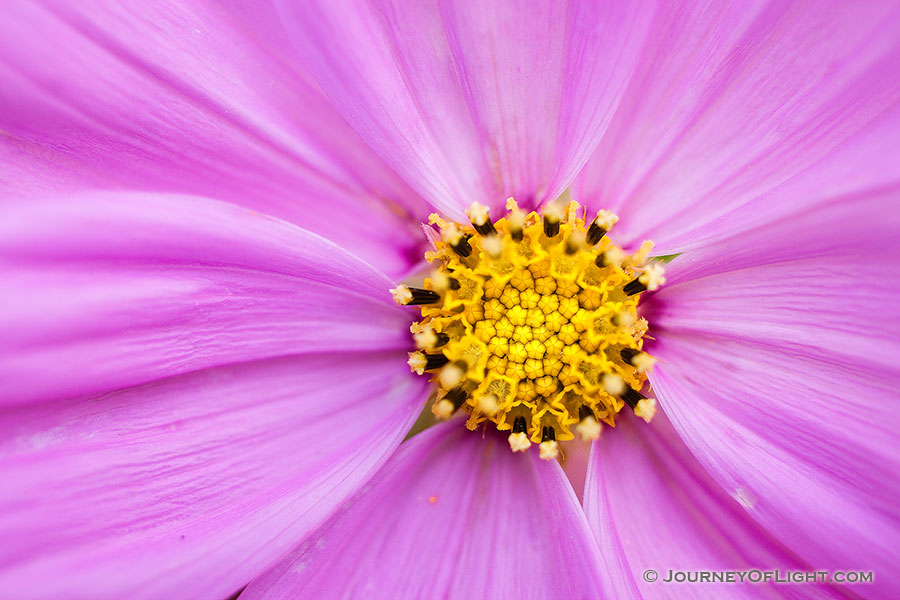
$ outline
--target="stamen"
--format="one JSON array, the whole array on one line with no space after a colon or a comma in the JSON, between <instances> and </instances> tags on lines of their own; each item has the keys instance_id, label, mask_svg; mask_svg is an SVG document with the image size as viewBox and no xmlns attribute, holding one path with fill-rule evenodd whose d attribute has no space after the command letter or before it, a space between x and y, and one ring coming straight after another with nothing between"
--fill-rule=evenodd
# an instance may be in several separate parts
<instances>
[{"instance_id":1,"label":"stamen","mask_svg":"<svg viewBox=\"0 0 900 600\"><path fill-rule=\"evenodd\" d=\"M432 410L435 417L440 420L446 420L456 412L466 401L467 395L462 388L457 387L451 390L440 400L433 405Z\"/></svg>"},{"instance_id":2,"label":"stamen","mask_svg":"<svg viewBox=\"0 0 900 600\"><path fill-rule=\"evenodd\" d=\"M423 350L436 348L444 345L449 342L449 337L446 333L440 332L436 332L430 327L426 326L423 330L417 333L414 333L414 339L418 348Z\"/></svg>"},{"instance_id":3,"label":"stamen","mask_svg":"<svg viewBox=\"0 0 900 600\"><path fill-rule=\"evenodd\" d=\"M624 253L617 247L609 247L606 251L599 254L595 261L596 266L601 268L612 267L620 267L624 260Z\"/></svg>"},{"instance_id":4,"label":"stamen","mask_svg":"<svg viewBox=\"0 0 900 600\"><path fill-rule=\"evenodd\" d=\"M540 444L540 458L544 460L551 460L557 458L559 454L558 442L556 440L555 431L553 427L545 426L542 430L542 440Z\"/></svg>"},{"instance_id":5,"label":"stamen","mask_svg":"<svg viewBox=\"0 0 900 600\"><path fill-rule=\"evenodd\" d=\"M626 387L624 391L621 393L619 395L626 404L633 410L635 409L639 401L646 399L640 392L629 387Z\"/></svg>"},{"instance_id":6,"label":"stamen","mask_svg":"<svg viewBox=\"0 0 900 600\"><path fill-rule=\"evenodd\" d=\"M616 374L608 373L604 375L602 382L607 393L614 396L620 396L624 393L627 386L622 377Z\"/></svg>"},{"instance_id":7,"label":"stamen","mask_svg":"<svg viewBox=\"0 0 900 600\"><path fill-rule=\"evenodd\" d=\"M658 263L651 263L645 267L644 272L624 287L625 293L630 296L642 292L646 290L653 291L657 290L666 280L664 276L664 267Z\"/></svg>"},{"instance_id":8,"label":"stamen","mask_svg":"<svg viewBox=\"0 0 900 600\"><path fill-rule=\"evenodd\" d=\"M455 386L462 380L465 375L465 363L453 363L445 366L441 371L439 377L439 383L446 388L451 388Z\"/></svg>"},{"instance_id":9,"label":"stamen","mask_svg":"<svg viewBox=\"0 0 900 600\"><path fill-rule=\"evenodd\" d=\"M587 244L592 246L597 244L609 231L618 220L617 216L607 210L599 210L596 217L591 223L587 232Z\"/></svg>"},{"instance_id":10,"label":"stamen","mask_svg":"<svg viewBox=\"0 0 900 600\"><path fill-rule=\"evenodd\" d=\"M644 291L648 289L645 284L641 282L639 278L636 278L624 286L623 290L627 296L631 296Z\"/></svg>"},{"instance_id":11,"label":"stamen","mask_svg":"<svg viewBox=\"0 0 900 600\"><path fill-rule=\"evenodd\" d=\"M656 414L657 410L656 400L653 398L644 398L638 402L636 407L633 410L635 415L649 423Z\"/></svg>"},{"instance_id":12,"label":"stamen","mask_svg":"<svg viewBox=\"0 0 900 600\"><path fill-rule=\"evenodd\" d=\"M519 452L526 451L531 445L531 441L528 439L526 422L524 417L516 417L513 427L513 430L508 439L512 452Z\"/></svg>"},{"instance_id":13,"label":"stamen","mask_svg":"<svg viewBox=\"0 0 900 600\"><path fill-rule=\"evenodd\" d=\"M623 348L620 352L622 359L627 363L635 367L637 371L642 373L651 369L656 364L656 359L645 352L630 348Z\"/></svg>"},{"instance_id":14,"label":"stamen","mask_svg":"<svg viewBox=\"0 0 900 600\"><path fill-rule=\"evenodd\" d=\"M476 404L477 410L481 413L488 416L494 416L499 411L500 407L499 400L495 394L488 394L479 398Z\"/></svg>"},{"instance_id":15,"label":"stamen","mask_svg":"<svg viewBox=\"0 0 900 600\"><path fill-rule=\"evenodd\" d=\"M576 429L582 441L587 442L593 441L599 439L602 429L601 425L594 415L589 415L585 417L576 425Z\"/></svg>"},{"instance_id":16,"label":"stamen","mask_svg":"<svg viewBox=\"0 0 900 600\"><path fill-rule=\"evenodd\" d=\"M559 233L560 223L563 217L563 213L564 209L556 203L551 203L544 207L543 212L543 230L546 237L551 238L555 237Z\"/></svg>"},{"instance_id":17,"label":"stamen","mask_svg":"<svg viewBox=\"0 0 900 600\"><path fill-rule=\"evenodd\" d=\"M401 305L420 305L436 303L440 300L440 295L433 291L419 288L412 288L402 284L390 290L396 304Z\"/></svg>"},{"instance_id":18,"label":"stamen","mask_svg":"<svg viewBox=\"0 0 900 600\"><path fill-rule=\"evenodd\" d=\"M481 245L483 250L492 258L497 259L502 255L503 247L503 243L499 236L495 235L489 235L483 238Z\"/></svg>"},{"instance_id":19,"label":"stamen","mask_svg":"<svg viewBox=\"0 0 900 600\"><path fill-rule=\"evenodd\" d=\"M468 241L469 236L462 234L459 229L455 224L451 223L441 230L442 240L451 247L454 252L462 257L466 257L470 256L472 249Z\"/></svg>"},{"instance_id":20,"label":"stamen","mask_svg":"<svg viewBox=\"0 0 900 600\"><path fill-rule=\"evenodd\" d=\"M483 236L496 235L497 232L489 216L489 209L475 201L466 212L476 232Z\"/></svg>"},{"instance_id":21,"label":"stamen","mask_svg":"<svg viewBox=\"0 0 900 600\"><path fill-rule=\"evenodd\" d=\"M457 279L448 276L444 273L440 271L435 271L431 276L431 287L437 292L445 292L448 290L459 290L460 285Z\"/></svg>"},{"instance_id":22,"label":"stamen","mask_svg":"<svg viewBox=\"0 0 900 600\"><path fill-rule=\"evenodd\" d=\"M408 363L412 371L420 375L424 374L425 371L433 370L441 367L445 365L449 362L448 358L442 354L429 354L422 352L409 353L409 358Z\"/></svg>"},{"instance_id":23,"label":"stamen","mask_svg":"<svg viewBox=\"0 0 900 600\"><path fill-rule=\"evenodd\" d=\"M573 231L568 237L566 241L565 250L566 254L573 255L577 253L582 247L585 241L585 234L581 231Z\"/></svg>"}]
</instances>

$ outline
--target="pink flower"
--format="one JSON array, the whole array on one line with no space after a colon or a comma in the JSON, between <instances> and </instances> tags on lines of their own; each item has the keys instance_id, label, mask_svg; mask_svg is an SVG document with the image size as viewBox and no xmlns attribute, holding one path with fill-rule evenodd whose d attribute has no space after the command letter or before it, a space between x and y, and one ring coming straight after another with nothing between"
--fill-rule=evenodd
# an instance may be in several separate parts
<instances>
[{"instance_id":1,"label":"pink flower","mask_svg":"<svg viewBox=\"0 0 900 600\"><path fill-rule=\"evenodd\" d=\"M0 596L17 598L228 597L250 582L244 597L508 597L839 596L890 597L900 584L893 562L900 526L898 510L900 343L900 6L896 2L722 3L511 2L268 3L14 1L0 10ZM582 506L558 463L511 452L500 435L470 433L455 419L401 442L422 408L429 389L406 365L412 311L395 307L387 290L419 269L425 245L419 225L433 209L461 223L474 200L499 211L508 196L532 209L568 190L577 201L618 213L615 242L633 249L649 237L657 255L680 254L668 266L666 286L643 302L657 363L649 378L662 411L649 426L625 415L592 446ZM642 574L669 571L872 571L872 584L667 584Z\"/></svg>"}]
</instances>

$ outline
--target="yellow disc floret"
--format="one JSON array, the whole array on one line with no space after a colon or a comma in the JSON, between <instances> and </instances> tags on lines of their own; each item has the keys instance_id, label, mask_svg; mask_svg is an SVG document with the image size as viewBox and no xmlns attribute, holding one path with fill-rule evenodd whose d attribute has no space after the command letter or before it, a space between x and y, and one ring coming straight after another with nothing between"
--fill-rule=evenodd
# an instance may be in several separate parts
<instances>
[{"instance_id":1,"label":"yellow disc floret","mask_svg":"<svg viewBox=\"0 0 900 600\"><path fill-rule=\"evenodd\" d=\"M501 430L510 430L509 442L513 451L525 451L532 443L540 444L540 456L549 460L559 455L557 442L574 438L573 428L584 441L598 438L602 422L614 427L616 415L626 404L640 417L649 421L655 411L655 401L640 393L655 359L642 350L648 323L636 314L640 292L657 289L665 280L661 263L646 263L652 244L647 243L629 257L605 236L618 217L603 209L588 223L576 203L547 205L541 214L523 214L511 198L507 203L508 215L494 223L487 208L476 203L467 212L471 225L452 223L432 214L430 224L439 226L440 235L435 237L435 251L425 255L436 269L421 289L401 285L392 290L396 303L421 305L422 321L410 327L419 350L410 354L409 365L414 372L433 371L438 393L432 410L437 418L447 418L462 407L470 415L466 425L472 430L488 420Z\"/></svg>"}]
</instances>

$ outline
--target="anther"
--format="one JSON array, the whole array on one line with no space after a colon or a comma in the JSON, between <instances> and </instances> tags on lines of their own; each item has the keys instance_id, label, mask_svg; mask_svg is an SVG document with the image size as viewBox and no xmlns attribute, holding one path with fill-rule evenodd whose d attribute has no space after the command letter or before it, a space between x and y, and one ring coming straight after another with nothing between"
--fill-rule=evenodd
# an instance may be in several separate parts
<instances>
[{"instance_id":1,"label":"anther","mask_svg":"<svg viewBox=\"0 0 900 600\"><path fill-rule=\"evenodd\" d=\"M588 229L587 236L587 244L591 246L596 245L618 220L618 217L609 211L605 210L600 210L595 218L591 223Z\"/></svg>"},{"instance_id":2,"label":"anther","mask_svg":"<svg viewBox=\"0 0 900 600\"><path fill-rule=\"evenodd\" d=\"M595 260L595 265L601 268L612 266L620 266L622 263L625 257L624 253L617 247L614 246L609 248L604 252L600 253Z\"/></svg>"},{"instance_id":3,"label":"anther","mask_svg":"<svg viewBox=\"0 0 900 600\"><path fill-rule=\"evenodd\" d=\"M515 418L512 429L512 432L508 438L508 441L513 452L519 452L527 450L532 445L527 435L527 426L525 418L521 416Z\"/></svg>"},{"instance_id":4,"label":"anther","mask_svg":"<svg viewBox=\"0 0 900 600\"><path fill-rule=\"evenodd\" d=\"M467 257L471 254L472 250L471 246L468 241L469 236L461 233L455 224L450 223L441 230L442 240L450 246L455 253L463 257Z\"/></svg>"},{"instance_id":5,"label":"anther","mask_svg":"<svg viewBox=\"0 0 900 600\"><path fill-rule=\"evenodd\" d=\"M451 416L465 403L467 396L466 392L460 387L449 390L444 397L432 406L432 412L437 419L446 420Z\"/></svg>"},{"instance_id":6,"label":"anther","mask_svg":"<svg viewBox=\"0 0 900 600\"><path fill-rule=\"evenodd\" d=\"M544 426L542 429L542 440L540 444L540 458L546 460L551 460L557 458L559 454L558 442L556 440L555 429L551 426Z\"/></svg>"},{"instance_id":7,"label":"anther","mask_svg":"<svg viewBox=\"0 0 900 600\"><path fill-rule=\"evenodd\" d=\"M602 383L607 393L614 396L621 396L625 391L627 386L621 376L611 373L607 373L603 375Z\"/></svg>"},{"instance_id":8,"label":"anther","mask_svg":"<svg viewBox=\"0 0 900 600\"><path fill-rule=\"evenodd\" d=\"M628 328L633 326L636 322L634 316L627 312L622 312L616 314L611 317L611 321L615 326Z\"/></svg>"},{"instance_id":9,"label":"anther","mask_svg":"<svg viewBox=\"0 0 900 600\"><path fill-rule=\"evenodd\" d=\"M584 442L593 441L600 438L602 427L600 423L593 414L588 414L582 418L576 427L576 431Z\"/></svg>"},{"instance_id":10,"label":"anther","mask_svg":"<svg viewBox=\"0 0 900 600\"><path fill-rule=\"evenodd\" d=\"M445 291L449 289L456 290L460 288L459 280L451 277L440 271L436 271L431 274L431 287L435 289L435 291Z\"/></svg>"},{"instance_id":11,"label":"anther","mask_svg":"<svg viewBox=\"0 0 900 600\"><path fill-rule=\"evenodd\" d=\"M465 376L466 366L464 362L458 361L454 363L445 365L441 371L438 378L440 384L445 388L452 388L459 384Z\"/></svg>"},{"instance_id":12,"label":"anther","mask_svg":"<svg viewBox=\"0 0 900 600\"><path fill-rule=\"evenodd\" d=\"M563 215L563 208L556 204L549 204L543 208L543 230L546 237L553 238L559 233L560 225Z\"/></svg>"},{"instance_id":13,"label":"anther","mask_svg":"<svg viewBox=\"0 0 900 600\"><path fill-rule=\"evenodd\" d=\"M624 362L629 363L627 364L632 364L632 359L640 353L641 351L630 348L625 347L620 350L620 354Z\"/></svg>"},{"instance_id":14,"label":"anther","mask_svg":"<svg viewBox=\"0 0 900 600\"><path fill-rule=\"evenodd\" d=\"M425 326L421 331L413 335L416 344L419 349L434 349L444 345L449 342L449 337L446 333L440 332L436 332L429 326Z\"/></svg>"},{"instance_id":15,"label":"anther","mask_svg":"<svg viewBox=\"0 0 900 600\"><path fill-rule=\"evenodd\" d=\"M466 213L476 232L483 236L494 235L498 234L489 216L489 209L477 202L473 202L471 206L467 209Z\"/></svg>"},{"instance_id":16,"label":"anther","mask_svg":"<svg viewBox=\"0 0 900 600\"><path fill-rule=\"evenodd\" d=\"M644 268L644 272L638 277L624 286L625 293L630 296L646 290L653 291L657 290L666 280L664 274L664 267L658 263L651 263Z\"/></svg>"},{"instance_id":17,"label":"anther","mask_svg":"<svg viewBox=\"0 0 900 600\"><path fill-rule=\"evenodd\" d=\"M639 392L630 387L626 387L624 391L620 394L619 394L623 401L633 410L635 409L640 401L646 398Z\"/></svg>"},{"instance_id":18,"label":"anther","mask_svg":"<svg viewBox=\"0 0 900 600\"><path fill-rule=\"evenodd\" d=\"M476 407L479 412L490 417L496 415L500 408L499 400L495 394L486 394L478 399L476 403Z\"/></svg>"},{"instance_id":19,"label":"anther","mask_svg":"<svg viewBox=\"0 0 900 600\"><path fill-rule=\"evenodd\" d=\"M433 291L419 288L412 288L402 284L397 287L389 290L392 295L395 302L399 305L420 305L436 303L440 300L440 295Z\"/></svg>"},{"instance_id":20,"label":"anther","mask_svg":"<svg viewBox=\"0 0 900 600\"><path fill-rule=\"evenodd\" d=\"M640 277L633 280L624 286L623 290L627 296L631 296L644 291L647 290L647 286L640 281Z\"/></svg>"},{"instance_id":21,"label":"anther","mask_svg":"<svg viewBox=\"0 0 900 600\"><path fill-rule=\"evenodd\" d=\"M555 431L552 426L544 426L542 429L542 442L551 441L556 441Z\"/></svg>"},{"instance_id":22,"label":"anther","mask_svg":"<svg viewBox=\"0 0 900 600\"><path fill-rule=\"evenodd\" d=\"M437 369L446 365L450 360L442 354L428 354L420 351L411 353L409 355L408 363L412 371L422 376L425 371Z\"/></svg>"},{"instance_id":23,"label":"anther","mask_svg":"<svg viewBox=\"0 0 900 600\"><path fill-rule=\"evenodd\" d=\"M622 359L627 363L633 366L640 372L645 372L648 370L655 364L656 360L651 356L645 352L629 348L623 348L620 352Z\"/></svg>"},{"instance_id":24,"label":"anther","mask_svg":"<svg viewBox=\"0 0 900 600\"><path fill-rule=\"evenodd\" d=\"M585 235L582 231L574 230L569 235L565 245L565 252L569 255L573 255L581 249L585 240Z\"/></svg>"},{"instance_id":25,"label":"anther","mask_svg":"<svg viewBox=\"0 0 900 600\"><path fill-rule=\"evenodd\" d=\"M488 235L482 239L481 248L492 258L497 259L502 255L503 245L501 238L496 235Z\"/></svg>"},{"instance_id":26,"label":"anther","mask_svg":"<svg viewBox=\"0 0 900 600\"><path fill-rule=\"evenodd\" d=\"M642 400L638 401L636 406L633 410L635 415L649 423L655 415L657 410L656 405L656 400L653 398L643 398Z\"/></svg>"},{"instance_id":27,"label":"anther","mask_svg":"<svg viewBox=\"0 0 900 600\"><path fill-rule=\"evenodd\" d=\"M525 218L524 214L517 210L513 212L511 212L507 218L508 227L512 240L516 242L521 242L524 236Z\"/></svg>"}]
</instances>

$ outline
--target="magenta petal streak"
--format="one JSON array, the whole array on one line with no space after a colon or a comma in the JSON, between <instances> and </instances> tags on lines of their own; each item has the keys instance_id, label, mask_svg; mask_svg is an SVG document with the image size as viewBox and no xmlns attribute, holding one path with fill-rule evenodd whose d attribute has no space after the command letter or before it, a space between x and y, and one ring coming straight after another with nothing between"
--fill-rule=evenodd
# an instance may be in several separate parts
<instances>
[{"instance_id":1,"label":"magenta petal streak","mask_svg":"<svg viewBox=\"0 0 900 600\"><path fill-rule=\"evenodd\" d=\"M896 187L875 194L839 199L765 227L751 230L703 250L694 260L689 253L671 263L672 282L648 304L658 341L649 348L660 360L650 379L665 411L694 454L730 494L745 494L748 512L808 563L819 568L855 568L875 570L877 584L866 588L868 594L878 591L888 595L900 585L892 558L900 530L898 470L900 462L896 433L900 428L896 401L900 375L896 359L900 354L900 267L897 262L900 225Z\"/></svg>"},{"instance_id":2,"label":"magenta petal streak","mask_svg":"<svg viewBox=\"0 0 900 600\"><path fill-rule=\"evenodd\" d=\"M663 415L659 413L650 426L629 416L622 418L613 432L609 432L594 444L585 492L585 510L600 542L610 595L619 598L667 599L674 597L707 598L743 598L778 597L815 598L840 594L840 590L805 584L781 586L731 583L664 583L670 571L728 571L752 569L792 571L812 570L748 515L739 503L751 499L726 493L694 458ZM642 574L649 568L657 571L659 580L646 583Z\"/></svg>"},{"instance_id":3,"label":"magenta petal streak","mask_svg":"<svg viewBox=\"0 0 900 600\"><path fill-rule=\"evenodd\" d=\"M401 353L366 354L353 352L295 357L208 370L102 396L17 408L0 408L0 540L0 596L7 598L71 598L71 590L89 590L92 598L228 597L287 551L363 483L397 445L421 407L424 385L410 377Z\"/></svg>"},{"instance_id":4,"label":"magenta petal streak","mask_svg":"<svg viewBox=\"0 0 900 600\"><path fill-rule=\"evenodd\" d=\"M293 35L317 80L336 107L367 143L418 192L449 217L463 219L463 210L475 200L496 207L512 194L525 206L557 196L569 185L599 140L624 89L652 12L647 7L611 2L426 2L399 0L395 2L279 2Z\"/></svg>"},{"instance_id":5,"label":"magenta petal streak","mask_svg":"<svg viewBox=\"0 0 900 600\"><path fill-rule=\"evenodd\" d=\"M254 3L252 11L237 1L231 6L192 0L177 2L117 2L113 0L5 2L0 35L0 192L11 195L60 194L95 188L174 192L200 195L228 201L292 221L365 256L394 276L409 266L406 254L417 234L409 222L427 215L426 204L378 159L330 105L306 75L271 7Z\"/></svg>"},{"instance_id":6,"label":"magenta petal streak","mask_svg":"<svg viewBox=\"0 0 900 600\"><path fill-rule=\"evenodd\" d=\"M4 278L0 298L0 403L13 404L109 391L197 369L236 362L315 351L400 349L408 347L408 317L394 305L387 290L393 282L377 270L325 239L290 224L232 205L200 198L130 193L86 194L67 203L37 200L0 206L0 269Z\"/></svg>"},{"instance_id":7,"label":"magenta petal streak","mask_svg":"<svg viewBox=\"0 0 900 600\"><path fill-rule=\"evenodd\" d=\"M345 509L271 571L250 585L241 598L365 598L390 600L422 598L488 598L518 600L553 598L600 598L598 550L574 494L557 462L540 461L534 451L528 455L512 454L502 435L467 432L461 420L452 420L411 438Z\"/></svg>"},{"instance_id":8,"label":"magenta petal streak","mask_svg":"<svg viewBox=\"0 0 900 600\"><path fill-rule=\"evenodd\" d=\"M630 246L652 238L661 254L685 251L712 240L722 240L737 231L827 198L872 189L900 179L900 144L896 143L900 116L900 6L895 2L741 2L727 3L663 3L656 14L635 73L607 132L573 188L574 196L595 208L611 208L620 214L615 240Z\"/></svg>"}]
</instances>

